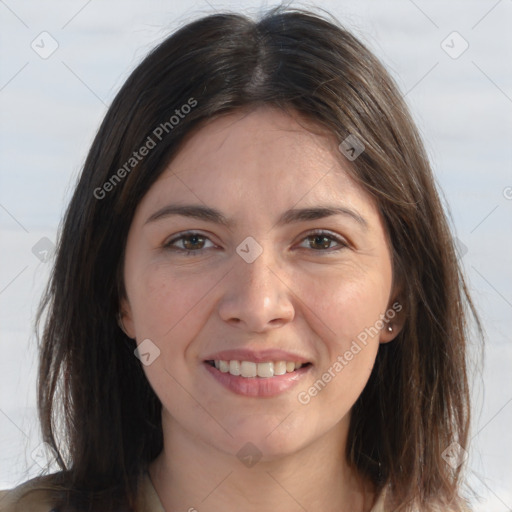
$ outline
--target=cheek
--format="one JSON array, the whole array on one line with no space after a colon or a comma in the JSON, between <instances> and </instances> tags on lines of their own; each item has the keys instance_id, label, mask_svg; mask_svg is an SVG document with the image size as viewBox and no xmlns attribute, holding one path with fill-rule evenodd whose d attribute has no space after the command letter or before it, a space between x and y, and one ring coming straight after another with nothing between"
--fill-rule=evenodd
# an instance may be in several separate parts
<instances>
[{"instance_id":1,"label":"cheek","mask_svg":"<svg viewBox=\"0 0 512 512\"><path fill-rule=\"evenodd\" d=\"M324 283L316 282L310 289L310 304L314 305L307 321L310 325L315 324L318 335L322 337L324 351L321 363L316 369L313 381L300 390L298 398L300 403L318 408L319 413L327 417L333 424L348 413L362 392L371 374L379 347L379 320L385 311L389 289L381 278L371 279L338 280L334 285L333 280Z\"/></svg>"},{"instance_id":2,"label":"cheek","mask_svg":"<svg viewBox=\"0 0 512 512\"><path fill-rule=\"evenodd\" d=\"M193 269L189 268L181 272L167 263L155 263L149 265L132 280L129 293L137 339L151 338L162 350L175 352L179 347L183 352L183 347L187 345L199 331L207 318L209 305L208 296L222 277L215 274L202 272L201 275L195 275Z\"/></svg>"},{"instance_id":3,"label":"cheek","mask_svg":"<svg viewBox=\"0 0 512 512\"><path fill-rule=\"evenodd\" d=\"M299 297L304 297L304 302L307 307L302 309L308 316L308 323L315 326L321 338L328 343L331 359L335 356L362 333L367 333L368 341L372 338L379 339L375 335L376 327L382 326L379 320L385 312L390 291L391 283L390 273L374 270L363 270L350 267L346 267L337 272L331 272L324 275L319 274L314 278L302 276L295 279L294 283L303 283L298 293Z\"/></svg>"},{"instance_id":4,"label":"cheek","mask_svg":"<svg viewBox=\"0 0 512 512\"><path fill-rule=\"evenodd\" d=\"M191 276L190 271L187 276L177 273L175 267L171 270L168 264L148 265L132 282L130 299L137 342L149 339L160 349L160 356L151 364L143 368L150 383L162 401L168 404L174 403L178 395L181 401L187 402L187 394L181 395L183 391L176 382L187 383L189 378L187 361L193 358L191 351L192 343L203 327L209 316L208 293L218 281L205 275L200 278Z\"/></svg>"},{"instance_id":5,"label":"cheek","mask_svg":"<svg viewBox=\"0 0 512 512\"><path fill-rule=\"evenodd\" d=\"M311 289L310 301L314 306L314 313L322 319L323 330L321 334L325 343L326 357L318 370L314 387L305 391L304 400L319 395L318 405L331 406L332 414L346 414L362 392L370 376L379 347L379 333L382 326L382 316L385 312L391 285L391 277L385 272L370 272L362 273L350 272L336 279L315 282Z\"/></svg>"},{"instance_id":6,"label":"cheek","mask_svg":"<svg viewBox=\"0 0 512 512\"><path fill-rule=\"evenodd\" d=\"M333 301L332 305L329 309L330 319L336 326L335 330L339 331L341 339L345 340L347 337L352 340L358 337L360 333L367 332L371 332L373 338L375 334L377 322L385 311L389 291L388 287L383 284L380 279L377 279L364 282L357 282L347 283L339 287L338 293Z\"/></svg>"}]
</instances>

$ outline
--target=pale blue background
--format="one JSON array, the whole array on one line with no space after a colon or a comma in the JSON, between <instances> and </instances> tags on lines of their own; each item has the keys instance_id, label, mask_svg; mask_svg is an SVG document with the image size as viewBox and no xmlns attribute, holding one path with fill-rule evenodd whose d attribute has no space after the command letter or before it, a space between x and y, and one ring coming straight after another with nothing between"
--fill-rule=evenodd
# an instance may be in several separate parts
<instances>
[{"instance_id":1,"label":"pale blue background","mask_svg":"<svg viewBox=\"0 0 512 512\"><path fill-rule=\"evenodd\" d=\"M42 456L36 449L40 442L34 407L35 402L36 350L31 332L35 309L48 273L49 264L40 261L31 250L43 236L55 242L58 223L89 146L108 105L130 71L151 48L178 25L212 11L242 6L246 13L256 13L272 4L263 2L149 1L28 1L0 0L0 132L0 227L1 231L0 272L0 488L9 487L37 473ZM489 337L483 373L474 375L475 411L469 480L481 497L475 508L487 512L504 512L512 509L512 377L512 321L512 198L512 157L512 30L512 1L363 1L322 1L312 3L331 12L365 41L379 56L398 81L424 137L439 182L445 194L461 246L464 266ZM55 53L44 61L31 47L31 43L43 30L49 32L59 45ZM455 30L470 44L467 51L454 60L441 49L441 42Z\"/></svg>"}]
</instances>

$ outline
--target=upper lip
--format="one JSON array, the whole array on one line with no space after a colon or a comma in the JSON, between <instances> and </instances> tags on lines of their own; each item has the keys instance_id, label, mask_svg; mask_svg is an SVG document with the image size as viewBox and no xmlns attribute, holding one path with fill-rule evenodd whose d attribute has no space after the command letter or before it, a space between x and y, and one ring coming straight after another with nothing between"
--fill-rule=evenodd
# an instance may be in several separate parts
<instances>
[{"instance_id":1,"label":"upper lip","mask_svg":"<svg viewBox=\"0 0 512 512\"><path fill-rule=\"evenodd\" d=\"M232 360L256 362L282 361L297 362L305 364L311 361L295 353L277 349L256 350L242 349L232 349L217 352L210 355L205 358L205 361L218 360L223 360L228 361Z\"/></svg>"}]
</instances>

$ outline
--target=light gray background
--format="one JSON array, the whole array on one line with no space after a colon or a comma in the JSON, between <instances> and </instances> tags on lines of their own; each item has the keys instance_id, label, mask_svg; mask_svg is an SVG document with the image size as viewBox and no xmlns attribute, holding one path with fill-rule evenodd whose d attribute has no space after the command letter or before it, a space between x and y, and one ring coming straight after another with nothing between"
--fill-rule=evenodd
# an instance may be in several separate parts
<instances>
[{"instance_id":1,"label":"light gray background","mask_svg":"<svg viewBox=\"0 0 512 512\"><path fill-rule=\"evenodd\" d=\"M182 23L216 10L233 9L255 14L273 4L264 2L170 1L28 1L0 0L0 131L0 226L1 232L0 275L0 488L10 487L37 473L46 456L37 449L40 442L35 410L36 349L32 329L35 309L48 275L50 263L44 261L44 237L55 242L58 224L91 141L109 104L131 70L155 44ZM473 372L475 413L467 479L480 496L474 501L476 510L502 512L512 510L512 378L511 318L512 314L512 68L512 0L447 1L367 1L318 1L310 3L330 11L374 50L398 81L424 137L437 176L453 218L454 229L460 241L461 257L488 335L485 363L481 373ZM59 46L46 60L31 48L32 41L40 53L50 50L52 42L46 30ZM470 47L457 58L451 58L465 47L464 39ZM451 34L456 30L464 40Z\"/></svg>"}]
</instances>

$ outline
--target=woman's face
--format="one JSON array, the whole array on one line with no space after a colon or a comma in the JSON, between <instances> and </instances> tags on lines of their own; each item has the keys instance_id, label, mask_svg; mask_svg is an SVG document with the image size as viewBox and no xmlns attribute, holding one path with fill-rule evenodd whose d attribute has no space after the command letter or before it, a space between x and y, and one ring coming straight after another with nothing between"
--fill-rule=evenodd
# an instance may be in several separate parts
<instances>
[{"instance_id":1,"label":"woman's face","mask_svg":"<svg viewBox=\"0 0 512 512\"><path fill-rule=\"evenodd\" d=\"M344 170L347 162L337 148L340 141L310 133L293 118L272 108L261 108L249 113L239 112L207 123L189 140L139 204L128 235L124 273L127 297L122 306L126 332L137 341L148 380L163 404L164 429L181 432L223 452L234 455L249 441L268 459L294 452L330 434L346 434L351 409L369 378L380 343L392 340L399 328L396 323L390 334L382 317L390 310L394 317L391 259L383 224L373 200Z\"/></svg>"}]
</instances>

